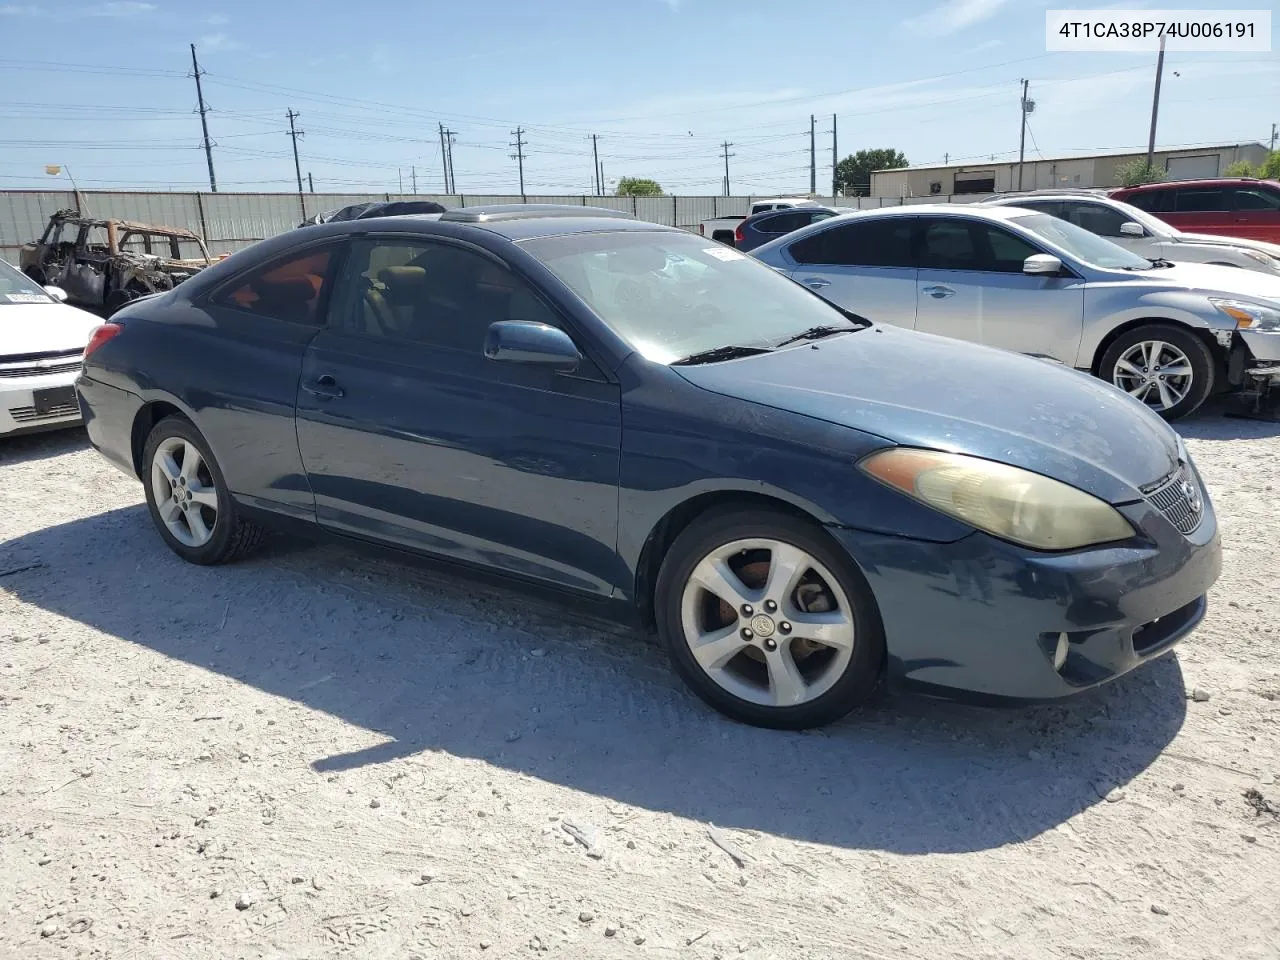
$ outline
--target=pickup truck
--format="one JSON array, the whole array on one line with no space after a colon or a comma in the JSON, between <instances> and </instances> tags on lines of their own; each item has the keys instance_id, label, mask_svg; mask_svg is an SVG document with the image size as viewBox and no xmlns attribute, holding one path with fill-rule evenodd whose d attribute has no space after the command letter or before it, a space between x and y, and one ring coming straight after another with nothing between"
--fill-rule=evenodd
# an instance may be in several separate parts
<instances>
[{"instance_id":1,"label":"pickup truck","mask_svg":"<svg viewBox=\"0 0 1280 960\"><path fill-rule=\"evenodd\" d=\"M776 198L760 200L753 203L748 214L714 218L703 221L698 224L697 230L700 235L731 246L735 244L735 231L739 223L748 216L765 211L806 206L821 206L818 201L806 198Z\"/></svg>"}]
</instances>

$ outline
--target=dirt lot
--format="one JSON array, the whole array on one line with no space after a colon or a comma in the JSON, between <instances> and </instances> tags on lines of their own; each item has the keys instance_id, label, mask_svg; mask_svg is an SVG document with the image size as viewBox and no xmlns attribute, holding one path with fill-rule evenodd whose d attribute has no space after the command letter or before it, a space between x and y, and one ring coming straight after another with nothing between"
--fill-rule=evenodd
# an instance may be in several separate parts
<instances>
[{"instance_id":1,"label":"dirt lot","mask_svg":"<svg viewBox=\"0 0 1280 960\"><path fill-rule=\"evenodd\" d=\"M1274 958L1280 956L1280 556L1280 427L1206 416L1183 428L1219 509L1227 561L1207 622L1178 651L1104 691L1061 706L998 712L904 699L886 701L820 733L780 734L737 726L714 715L682 690L654 646L524 596L339 550L279 541L254 561L215 570L183 565L161 545L141 504L141 488L100 461L77 432L3 443L0 465L0 956L160 958L554 956L961 958Z\"/></svg>"}]
</instances>

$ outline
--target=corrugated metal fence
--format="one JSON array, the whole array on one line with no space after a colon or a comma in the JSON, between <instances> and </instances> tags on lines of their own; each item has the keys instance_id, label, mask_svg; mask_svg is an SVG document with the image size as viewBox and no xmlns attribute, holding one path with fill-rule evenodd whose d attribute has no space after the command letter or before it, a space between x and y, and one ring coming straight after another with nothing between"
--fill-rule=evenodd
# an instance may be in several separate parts
<instances>
[{"instance_id":1,"label":"corrugated metal fence","mask_svg":"<svg viewBox=\"0 0 1280 960\"><path fill-rule=\"evenodd\" d=\"M498 203L521 203L521 196L350 194L242 193L184 193L80 191L80 211L88 216L125 219L184 228L204 237L212 254L235 252L259 240L288 231L307 218L354 203L385 200L434 200L449 208ZM701 220L748 213L753 197L679 196L648 197L546 196L527 195L523 202L586 205L618 209L655 223L694 229ZM0 190L0 257L15 262L20 245L40 238L50 215L59 210L76 207L76 196L70 191ZM895 198L838 198L833 205L866 208L903 203ZM816 198L819 202L833 204L832 198ZM925 199L904 202L931 202Z\"/></svg>"}]
</instances>

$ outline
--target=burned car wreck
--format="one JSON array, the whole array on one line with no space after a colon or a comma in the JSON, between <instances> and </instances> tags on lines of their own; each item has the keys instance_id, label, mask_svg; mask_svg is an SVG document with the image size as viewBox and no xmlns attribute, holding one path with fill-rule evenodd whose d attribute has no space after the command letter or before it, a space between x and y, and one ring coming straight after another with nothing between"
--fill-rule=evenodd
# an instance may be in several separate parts
<instances>
[{"instance_id":1,"label":"burned car wreck","mask_svg":"<svg viewBox=\"0 0 1280 960\"><path fill-rule=\"evenodd\" d=\"M138 297L171 289L213 262L201 238L184 229L113 219L92 218L71 210L62 210L51 216L41 240L22 246L18 266L36 283L55 285L65 290L71 303L111 313Z\"/></svg>"}]
</instances>

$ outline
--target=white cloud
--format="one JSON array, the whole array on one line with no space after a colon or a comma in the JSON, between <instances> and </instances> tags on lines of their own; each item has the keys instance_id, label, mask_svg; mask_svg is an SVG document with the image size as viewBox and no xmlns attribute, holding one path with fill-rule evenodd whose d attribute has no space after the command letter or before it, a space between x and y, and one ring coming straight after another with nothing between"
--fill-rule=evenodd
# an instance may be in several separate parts
<instances>
[{"instance_id":1,"label":"white cloud","mask_svg":"<svg viewBox=\"0 0 1280 960\"><path fill-rule=\"evenodd\" d=\"M204 18L204 23L211 26L219 26L227 24L229 22L227 16L220 14L212 14Z\"/></svg>"},{"instance_id":2,"label":"white cloud","mask_svg":"<svg viewBox=\"0 0 1280 960\"><path fill-rule=\"evenodd\" d=\"M680 8L682 0L660 0L673 12L678 12Z\"/></svg>"},{"instance_id":3,"label":"white cloud","mask_svg":"<svg viewBox=\"0 0 1280 960\"><path fill-rule=\"evenodd\" d=\"M0 15L11 16L40 16L45 15L45 11L31 4L6 4L0 6Z\"/></svg>"},{"instance_id":4,"label":"white cloud","mask_svg":"<svg viewBox=\"0 0 1280 960\"><path fill-rule=\"evenodd\" d=\"M952 34L986 20L993 16L1009 0L944 0L940 4L925 13L903 21L904 26L915 32L931 36L944 36Z\"/></svg>"},{"instance_id":5,"label":"white cloud","mask_svg":"<svg viewBox=\"0 0 1280 960\"><path fill-rule=\"evenodd\" d=\"M99 17L120 18L131 17L153 12L157 9L153 3L136 0L109 0L106 2L79 9L76 13L83 17Z\"/></svg>"},{"instance_id":6,"label":"white cloud","mask_svg":"<svg viewBox=\"0 0 1280 960\"><path fill-rule=\"evenodd\" d=\"M961 52L963 56L968 56L996 48L1002 46L1004 41L997 38L993 38L980 43Z\"/></svg>"},{"instance_id":7,"label":"white cloud","mask_svg":"<svg viewBox=\"0 0 1280 960\"><path fill-rule=\"evenodd\" d=\"M202 49L209 51L230 51L241 49L243 44L224 33L220 32L200 37L197 45Z\"/></svg>"}]
</instances>

